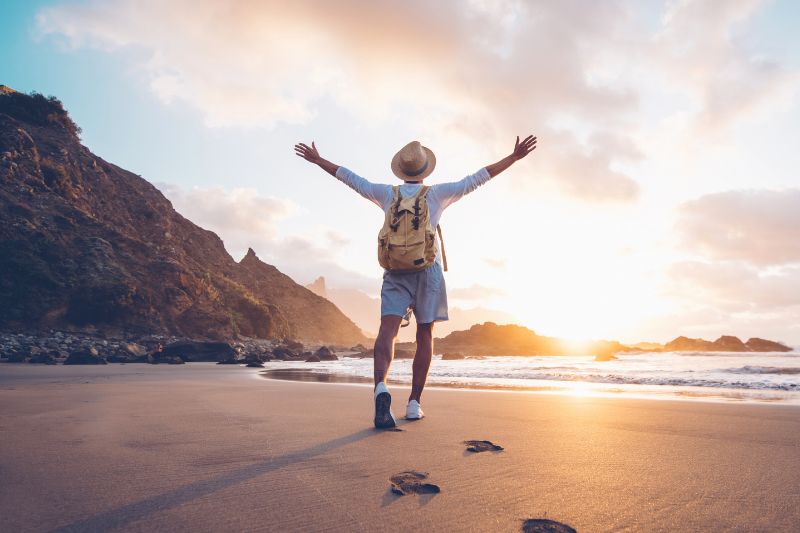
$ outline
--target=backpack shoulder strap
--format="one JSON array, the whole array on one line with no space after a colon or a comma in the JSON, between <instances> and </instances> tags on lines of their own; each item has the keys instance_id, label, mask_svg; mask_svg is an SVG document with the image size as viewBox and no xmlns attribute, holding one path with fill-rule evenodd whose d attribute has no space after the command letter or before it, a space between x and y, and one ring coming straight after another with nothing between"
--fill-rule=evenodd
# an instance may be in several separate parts
<instances>
[{"instance_id":1,"label":"backpack shoulder strap","mask_svg":"<svg viewBox=\"0 0 800 533\"><path fill-rule=\"evenodd\" d=\"M446 271L448 270L447 263L442 234L441 226L437 224L437 230L439 238L441 244L441 248L443 263L443 270Z\"/></svg>"}]
</instances>

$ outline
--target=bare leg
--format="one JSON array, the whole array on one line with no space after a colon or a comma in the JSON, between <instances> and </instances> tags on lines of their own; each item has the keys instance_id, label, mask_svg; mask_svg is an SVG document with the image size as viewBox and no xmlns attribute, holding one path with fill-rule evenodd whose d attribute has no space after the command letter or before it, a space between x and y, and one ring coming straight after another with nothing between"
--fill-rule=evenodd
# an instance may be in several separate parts
<instances>
[{"instance_id":1,"label":"bare leg","mask_svg":"<svg viewBox=\"0 0 800 533\"><path fill-rule=\"evenodd\" d=\"M433 341L432 332L434 323L429 323L425 324L417 324L416 340L417 346L412 368L413 372L412 389L409 397L409 401L414 400L420 402L422 392L425 385L432 358L433 346Z\"/></svg>"},{"instance_id":2,"label":"bare leg","mask_svg":"<svg viewBox=\"0 0 800 533\"><path fill-rule=\"evenodd\" d=\"M381 382L385 382L394 354L394 346L401 322L402 317L391 315L382 316L379 332L374 345L374 383L376 387Z\"/></svg>"}]
</instances>

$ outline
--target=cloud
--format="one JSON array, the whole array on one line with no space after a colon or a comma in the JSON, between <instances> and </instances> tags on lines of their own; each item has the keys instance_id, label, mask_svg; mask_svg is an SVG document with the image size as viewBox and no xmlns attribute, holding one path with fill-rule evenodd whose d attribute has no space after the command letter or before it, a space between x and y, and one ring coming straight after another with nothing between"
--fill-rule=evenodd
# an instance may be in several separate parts
<instances>
[{"instance_id":1,"label":"cloud","mask_svg":"<svg viewBox=\"0 0 800 533\"><path fill-rule=\"evenodd\" d=\"M664 76L674 86L683 90L695 100L694 125L700 133L713 133L725 128L741 118L758 113L790 95L797 89L799 79L796 72L789 70L748 48L743 29L747 23L767 2L763 0L679 0L668 4L663 17L661 30L655 37L648 51Z\"/></svg>"},{"instance_id":2,"label":"cloud","mask_svg":"<svg viewBox=\"0 0 800 533\"><path fill-rule=\"evenodd\" d=\"M737 260L763 266L800 262L800 189L775 190L753 190L731 191L709 194L685 203L679 208L677 228L686 247L691 251L697 252L708 258L724 260Z\"/></svg>"},{"instance_id":3,"label":"cloud","mask_svg":"<svg viewBox=\"0 0 800 533\"><path fill-rule=\"evenodd\" d=\"M800 266L786 267L770 271L761 271L751 266L736 262L721 262L713 263L694 261L688 261L674 264L669 271L672 288L684 301L691 301L713 306L728 312L777 312L787 308L800 307Z\"/></svg>"},{"instance_id":4,"label":"cloud","mask_svg":"<svg viewBox=\"0 0 800 533\"><path fill-rule=\"evenodd\" d=\"M633 179L612 165L629 154L627 135L622 119L637 108L638 95L627 85L606 83L589 72L597 68L602 52L621 50L631 38L631 10L620 2L469 2L449 1L422 3L346 0L338 2L262 2L213 0L161 2L153 0L114 0L47 7L38 12L37 25L40 35L61 37L71 47L93 47L111 52L121 49L134 49L141 60L137 66L150 90L166 103L181 101L200 111L210 127L271 127L281 123L305 124L314 118L323 102L332 101L364 120L424 124L444 136L458 131L480 145L509 131L525 133L535 126L543 136L560 137L564 147L557 154L540 156L547 175L568 193L589 199L633 200L639 188ZM589 129L605 131L622 141L614 146L580 142L550 124L563 115L574 116Z\"/></svg>"}]
</instances>

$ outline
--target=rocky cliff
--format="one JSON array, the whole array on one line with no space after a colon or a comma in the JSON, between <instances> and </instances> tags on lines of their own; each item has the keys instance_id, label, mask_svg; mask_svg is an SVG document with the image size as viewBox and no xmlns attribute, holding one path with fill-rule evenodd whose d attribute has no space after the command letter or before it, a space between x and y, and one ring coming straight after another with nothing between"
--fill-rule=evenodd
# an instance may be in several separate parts
<instances>
[{"instance_id":1,"label":"rocky cliff","mask_svg":"<svg viewBox=\"0 0 800 533\"><path fill-rule=\"evenodd\" d=\"M79 140L79 130L57 99L36 94L26 95L0 85L0 303L0 329L26 331L55 328L122 334L160 333L203 338L229 338L237 335L266 338L293 338L314 342L352 344L366 340L361 331L331 303L297 284L273 267L260 261L251 249L239 264L231 258L217 234L202 229L176 212L169 201L149 182L92 154Z\"/></svg>"}]
</instances>

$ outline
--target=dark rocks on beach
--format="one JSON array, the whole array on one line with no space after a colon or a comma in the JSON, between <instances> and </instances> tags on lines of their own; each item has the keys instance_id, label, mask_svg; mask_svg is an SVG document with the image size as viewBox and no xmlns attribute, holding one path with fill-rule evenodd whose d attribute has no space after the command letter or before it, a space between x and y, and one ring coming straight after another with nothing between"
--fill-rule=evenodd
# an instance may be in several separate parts
<instances>
[{"instance_id":1,"label":"dark rocks on beach","mask_svg":"<svg viewBox=\"0 0 800 533\"><path fill-rule=\"evenodd\" d=\"M304 361L307 362L321 362L321 359L316 355L311 355Z\"/></svg>"},{"instance_id":2,"label":"dark rocks on beach","mask_svg":"<svg viewBox=\"0 0 800 533\"><path fill-rule=\"evenodd\" d=\"M279 346L273 350L272 355L277 359L283 360L287 360L287 358L293 358L298 354L287 348L282 346Z\"/></svg>"},{"instance_id":3,"label":"dark rocks on beach","mask_svg":"<svg viewBox=\"0 0 800 533\"><path fill-rule=\"evenodd\" d=\"M124 353L116 353L106 357L108 363L143 363L147 362L147 355L139 356L135 356L130 354Z\"/></svg>"},{"instance_id":4,"label":"dark rocks on beach","mask_svg":"<svg viewBox=\"0 0 800 533\"><path fill-rule=\"evenodd\" d=\"M464 355L458 352L447 352L443 354L442 355L442 360L456 360L465 359Z\"/></svg>"},{"instance_id":5,"label":"dark rocks on beach","mask_svg":"<svg viewBox=\"0 0 800 533\"><path fill-rule=\"evenodd\" d=\"M164 347L162 352L163 356L177 356L185 361L192 362L219 362L237 356L237 351L229 342L208 342L183 340L168 344Z\"/></svg>"},{"instance_id":6,"label":"dark rocks on beach","mask_svg":"<svg viewBox=\"0 0 800 533\"><path fill-rule=\"evenodd\" d=\"M297 353L301 353L304 349L303 343L293 340L285 339L281 345L286 348L293 352Z\"/></svg>"},{"instance_id":7,"label":"dark rocks on beach","mask_svg":"<svg viewBox=\"0 0 800 533\"><path fill-rule=\"evenodd\" d=\"M218 365L230 364L237 365L243 363L244 361L235 356L233 356L217 362Z\"/></svg>"},{"instance_id":8,"label":"dark rocks on beach","mask_svg":"<svg viewBox=\"0 0 800 533\"><path fill-rule=\"evenodd\" d=\"M263 362L255 361L251 361L246 364L247 367L256 368L264 368L264 364Z\"/></svg>"},{"instance_id":9,"label":"dark rocks on beach","mask_svg":"<svg viewBox=\"0 0 800 533\"><path fill-rule=\"evenodd\" d=\"M31 357L28 362L34 364L40 364L53 365L57 364L57 360L58 352L54 353L40 353Z\"/></svg>"},{"instance_id":10,"label":"dark rocks on beach","mask_svg":"<svg viewBox=\"0 0 800 533\"><path fill-rule=\"evenodd\" d=\"M12 363L21 363L27 361L29 357L29 352L25 351L17 351L8 353L8 361Z\"/></svg>"},{"instance_id":11,"label":"dark rocks on beach","mask_svg":"<svg viewBox=\"0 0 800 533\"><path fill-rule=\"evenodd\" d=\"M144 357L147 353L147 349L143 346L134 342L122 342L119 347L119 353L127 354L133 357Z\"/></svg>"},{"instance_id":12,"label":"dark rocks on beach","mask_svg":"<svg viewBox=\"0 0 800 533\"><path fill-rule=\"evenodd\" d=\"M272 359L271 355L267 353L251 353L246 355L244 360L250 367L250 364L257 364L263 367L263 363Z\"/></svg>"},{"instance_id":13,"label":"dark rocks on beach","mask_svg":"<svg viewBox=\"0 0 800 533\"><path fill-rule=\"evenodd\" d=\"M338 360L338 357L326 346L322 346L312 355L316 356L320 361L331 361Z\"/></svg>"},{"instance_id":14,"label":"dark rocks on beach","mask_svg":"<svg viewBox=\"0 0 800 533\"><path fill-rule=\"evenodd\" d=\"M81 350L70 353L66 360L64 362L65 365L103 365L107 364L106 359L98 356L97 350Z\"/></svg>"},{"instance_id":15,"label":"dark rocks on beach","mask_svg":"<svg viewBox=\"0 0 800 533\"><path fill-rule=\"evenodd\" d=\"M362 344L358 344L349 348L349 351L355 352L362 353L369 351L369 349Z\"/></svg>"}]
</instances>

